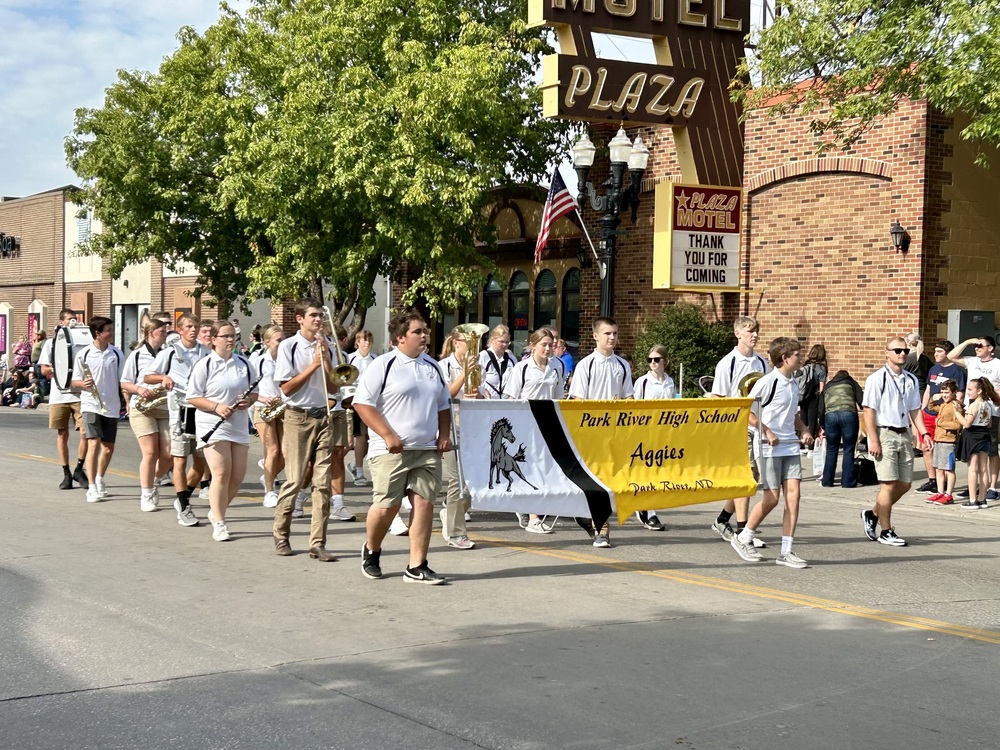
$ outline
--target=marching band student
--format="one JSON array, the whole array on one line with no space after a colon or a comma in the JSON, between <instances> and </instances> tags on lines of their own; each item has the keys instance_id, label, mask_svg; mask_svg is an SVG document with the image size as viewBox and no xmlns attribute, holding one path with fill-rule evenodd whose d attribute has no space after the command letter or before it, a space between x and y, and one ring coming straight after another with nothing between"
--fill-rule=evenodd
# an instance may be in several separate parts
<instances>
[{"instance_id":1,"label":"marching band student","mask_svg":"<svg viewBox=\"0 0 1000 750\"><path fill-rule=\"evenodd\" d=\"M802 432L802 440L808 446L812 445L813 437L799 416L799 388L792 375L799 368L800 356L800 342L787 337L778 337L769 344L769 355L774 369L756 382L749 395L755 399L750 416L750 427L760 427L766 440L762 448L761 484L764 494L763 500L754 507L743 530L733 536L729 543L745 561L756 562L764 559L751 543L761 523L777 505L781 492L785 497L781 550L775 563L799 570L808 567L808 563L793 552L792 545L798 518L801 478L801 467L798 431Z\"/></svg>"},{"instance_id":2,"label":"marching band student","mask_svg":"<svg viewBox=\"0 0 1000 750\"><path fill-rule=\"evenodd\" d=\"M168 410L162 406L143 415L136 407L138 400L152 397L151 389L145 384L144 378L162 347L167 331L165 324L155 318L147 321L143 330L143 337L126 359L122 374L122 390L130 397L129 422L138 441L142 456L139 468L140 490L140 510L146 512L156 511L158 506L157 467L160 476L168 474L170 464L169 443L170 439Z\"/></svg>"},{"instance_id":3,"label":"marching band student","mask_svg":"<svg viewBox=\"0 0 1000 750\"><path fill-rule=\"evenodd\" d=\"M345 522L352 522L356 520L355 515L344 507L345 477L345 457L347 453L350 429L345 406L339 389L331 389L329 396L336 399L331 415L332 430L331 465L330 469L331 499L330 519ZM334 368L347 363L347 358L341 348L341 343L346 342L347 332L340 324L333 323L334 339L327 342L333 361Z\"/></svg>"},{"instance_id":4,"label":"marching band student","mask_svg":"<svg viewBox=\"0 0 1000 750\"><path fill-rule=\"evenodd\" d=\"M209 319L205 319L200 321L198 336L198 340L201 345L205 347L207 353L213 349L212 336L212 331L216 321ZM210 494L209 489L211 478L211 471L206 462L203 474L199 483L199 499L209 501Z\"/></svg>"},{"instance_id":5,"label":"marching band student","mask_svg":"<svg viewBox=\"0 0 1000 750\"><path fill-rule=\"evenodd\" d=\"M593 322L592 329L596 349L579 362L574 371L574 376L569 389L569 399L609 400L634 398L634 391L630 367L628 362L614 353L618 338L618 327L616 321L608 317L599 317ZM577 522L593 538L593 547L610 548L610 527L606 521L600 530L595 528L592 519L577 517Z\"/></svg>"},{"instance_id":6,"label":"marching band student","mask_svg":"<svg viewBox=\"0 0 1000 750\"><path fill-rule=\"evenodd\" d=\"M459 549L472 549L476 544L468 538L465 514L471 506L471 498L466 487L460 484L458 470L458 443L452 449L442 454L442 480L446 494L446 502L439 512L442 525L442 535L449 546ZM479 367L474 358L469 362L468 336L457 327L452 329L442 348L439 365L449 389L449 394L453 404L463 400L467 367ZM457 406L453 411L455 421L454 432L459 434L459 410Z\"/></svg>"},{"instance_id":7,"label":"marching band student","mask_svg":"<svg viewBox=\"0 0 1000 750\"><path fill-rule=\"evenodd\" d=\"M281 449L283 434L283 417L279 415L270 422L266 422L260 415L263 408L277 406L284 399L274 380L275 363L279 345L285 338L283 330L278 325L269 325L260 333L264 348L253 366L260 378L258 404L254 410L254 423L263 444L265 453L263 461L265 496L263 502L265 508L277 507L278 495L274 488L275 479L285 465Z\"/></svg>"},{"instance_id":8,"label":"marching band student","mask_svg":"<svg viewBox=\"0 0 1000 750\"><path fill-rule=\"evenodd\" d=\"M282 448L285 459L286 482L281 487L275 512L273 532L276 555L289 556L293 554L289 539L296 497L306 485L308 466L312 460L312 520L310 532L310 556L322 562L333 562L337 559L326 547L328 518L330 514L332 431L332 424L327 412L327 394L333 385L329 377L332 372L332 359L323 333L324 317L321 301L311 298L302 298L296 303L295 312L300 331L278 346L274 378L287 400Z\"/></svg>"},{"instance_id":9,"label":"marching band student","mask_svg":"<svg viewBox=\"0 0 1000 750\"><path fill-rule=\"evenodd\" d=\"M73 366L72 387L81 390L81 409L87 444L86 470L88 478L87 502L93 503L105 499L108 494L104 478L113 455L121 406L119 387L124 359L124 353L111 343L114 333L114 323L109 318L98 316L90 319L89 326L93 339L92 343L78 352Z\"/></svg>"},{"instance_id":10,"label":"marching band student","mask_svg":"<svg viewBox=\"0 0 1000 750\"><path fill-rule=\"evenodd\" d=\"M188 403L198 410L195 415L196 434L201 442L205 443L203 450L214 479L210 486L210 504L209 519L213 527L213 539L218 542L227 541L231 538L225 522L226 510L239 489L245 475L249 442L249 424L245 411L257 400L255 379L251 367L245 358L233 352L236 340L235 326L225 320L219 320L213 327L213 351L192 367L188 383Z\"/></svg>"},{"instance_id":11,"label":"marching band student","mask_svg":"<svg viewBox=\"0 0 1000 750\"><path fill-rule=\"evenodd\" d=\"M637 379L634 385L635 397L641 400L670 399L675 397L675 384L672 378L666 374L666 348L661 345L654 345L647 354L648 372ZM649 511L637 511L636 516L644 527L651 530L664 531L664 525L659 521L656 510Z\"/></svg>"},{"instance_id":12,"label":"marching band student","mask_svg":"<svg viewBox=\"0 0 1000 750\"><path fill-rule=\"evenodd\" d=\"M87 453L87 441L82 426L80 407L80 397L70 388L63 389L58 381L53 376L54 352L55 336L47 338L38 362L43 376L52 380L48 401L49 405L49 428L57 430L57 453L63 469L63 477L59 489L72 489L74 480L82 487L87 487L88 481L84 466ZM73 428L80 433L78 449L78 461L73 472L70 472L68 443L71 417L73 422ZM76 324L76 313L70 309L65 308L60 311L58 326L70 326Z\"/></svg>"},{"instance_id":13,"label":"marching band student","mask_svg":"<svg viewBox=\"0 0 1000 750\"><path fill-rule=\"evenodd\" d=\"M711 393L712 397L734 398L739 396L739 386L744 377L755 371L765 375L771 368L765 358L754 351L759 337L759 324L753 317L741 316L734 321L733 328L737 343L733 350L719 361L716 367ZM728 499L711 528L726 541L731 541L733 530L729 522L735 513L737 521L736 533L743 529L748 519L750 497ZM752 432L748 432L748 448L751 466L756 470ZM753 542L755 547L762 548L767 545L755 536Z\"/></svg>"},{"instance_id":14,"label":"marching band student","mask_svg":"<svg viewBox=\"0 0 1000 750\"><path fill-rule=\"evenodd\" d=\"M409 497L413 507L411 516L409 564L403 572L403 581L435 585L445 583L447 579L428 568L427 553L432 529L433 502L438 493L441 479L441 455L452 449L449 389L437 363L426 354L427 325L416 312L405 312L394 316L388 325L389 336L397 343L394 350L376 359L360 380L354 403L362 419L375 434L371 437L369 459L373 485L373 502L368 512L366 524L366 541L362 548L362 573L369 579L381 578L380 555L383 541L404 497Z\"/></svg>"},{"instance_id":15,"label":"marching band student","mask_svg":"<svg viewBox=\"0 0 1000 750\"><path fill-rule=\"evenodd\" d=\"M177 495L173 506L178 515L178 524L184 526L198 526L199 522L190 505L190 497L207 469L203 451L198 445L194 430L194 409L186 400L189 378L193 365L209 354L210 349L199 341L199 321L194 315L184 314L175 323L180 339L162 349L143 378L150 385L162 384L168 391L169 428L170 432L170 452L173 464L173 484ZM192 459L192 466L189 471L186 465L189 455Z\"/></svg>"},{"instance_id":16,"label":"marching band student","mask_svg":"<svg viewBox=\"0 0 1000 750\"><path fill-rule=\"evenodd\" d=\"M551 328L543 327L532 333L529 338L529 356L515 366L504 389L504 397L514 399L559 400L564 394L563 363L552 356L554 344L557 338ZM544 523L542 518L535 514L530 514L527 520L523 518L524 514L517 514L519 523L527 532L543 534L552 534L552 529Z\"/></svg>"},{"instance_id":17,"label":"marching band student","mask_svg":"<svg viewBox=\"0 0 1000 750\"><path fill-rule=\"evenodd\" d=\"M485 398L502 398L503 392L511 371L518 361L508 350L511 340L509 328L504 325L498 325L491 329L488 346L479 354L479 365L482 372L482 377L480 391Z\"/></svg>"},{"instance_id":18,"label":"marching band student","mask_svg":"<svg viewBox=\"0 0 1000 750\"><path fill-rule=\"evenodd\" d=\"M352 411L352 429L353 445L354 455L354 460L348 467L353 474L355 486L362 486L368 483L363 471L363 467L368 448L368 430L366 425L361 421L356 412ZM374 336L370 330L361 330L355 336L355 351L348 356L348 363L357 368L359 373L359 378L370 363L374 361L375 355L370 351Z\"/></svg>"}]
</instances>

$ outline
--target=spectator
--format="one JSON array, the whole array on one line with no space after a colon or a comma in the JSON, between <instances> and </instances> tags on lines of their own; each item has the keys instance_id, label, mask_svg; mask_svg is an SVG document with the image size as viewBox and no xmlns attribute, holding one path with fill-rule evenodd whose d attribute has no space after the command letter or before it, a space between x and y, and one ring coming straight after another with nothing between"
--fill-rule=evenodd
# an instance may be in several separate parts
<instances>
[{"instance_id":1,"label":"spectator","mask_svg":"<svg viewBox=\"0 0 1000 750\"><path fill-rule=\"evenodd\" d=\"M40 330L36 334L30 360L32 367L38 386L38 390L40 399L48 396L48 379L42 376L39 360L46 341L47 335L44 330Z\"/></svg>"},{"instance_id":2,"label":"spectator","mask_svg":"<svg viewBox=\"0 0 1000 750\"><path fill-rule=\"evenodd\" d=\"M843 445L843 457L841 479L841 488L853 488L857 486L855 474L855 450L859 433L859 411L863 398L863 390L856 380L845 370L840 370L832 377L818 397L818 418L824 426L826 445L826 455L821 482L823 487L833 487L838 452Z\"/></svg>"},{"instance_id":3,"label":"spectator","mask_svg":"<svg viewBox=\"0 0 1000 750\"><path fill-rule=\"evenodd\" d=\"M818 414L819 398L824 388L828 373L827 361L825 347L821 344L816 344L811 348L803 366L798 372L796 379L799 384L800 393L799 410L800 418L809 433L815 436L819 431L819 419Z\"/></svg>"},{"instance_id":4,"label":"spectator","mask_svg":"<svg viewBox=\"0 0 1000 750\"><path fill-rule=\"evenodd\" d=\"M951 341L945 340L937 343L934 348L934 364L926 374L926 386L922 392L922 411L925 424L929 433L934 434L938 410L930 408L931 404L940 400L941 385L948 380L956 381L959 402L963 400L967 373L962 366L951 362L948 358L948 353L955 347ZM915 492L923 494L950 494L935 481L936 475L940 474L932 462L932 451L922 451L924 466L928 473L928 481L916 488Z\"/></svg>"},{"instance_id":5,"label":"spectator","mask_svg":"<svg viewBox=\"0 0 1000 750\"><path fill-rule=\"evenodd\" d=\"M906 335L905 341L910 350L903 367L904 371L914 374L917 378L921 393L923 393L927 383L928 375L933 363L924 353L924 344L918 333L913 332Z\"/></svg>"},{"instance_id":6,"label":"spectator","mask_svg":"<svg viewBox=\"0 0 1000 750\"><path fill-rule=\"evenodd\" d=\"M27 339L26 335L20 336L18 344L14 346L13 354L14 360L13 364L15 369L23 371L27 370L31 364L31 358L32 348Z\"/></svg>"},{"instance_id":7,"label":"spectator","mask_svg":"<svg viewBox=\"0 0 1000 750\"><path fill-rule=\"evenodd\" d=\"M27 382L23 387L16 389L16 396L15 400L22 409L37 408L41 396L39 390L38 379L33 371L28 371Z\"/></svg>"}]
</instances>

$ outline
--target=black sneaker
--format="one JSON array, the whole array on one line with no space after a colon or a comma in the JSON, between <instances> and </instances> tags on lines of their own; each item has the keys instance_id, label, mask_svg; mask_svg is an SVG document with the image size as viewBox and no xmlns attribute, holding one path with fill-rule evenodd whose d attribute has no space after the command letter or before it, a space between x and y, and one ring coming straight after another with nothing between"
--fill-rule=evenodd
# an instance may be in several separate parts
<instances>
[{"instance_id":1,"label":"black sneaker","mask_svg":"<svg viewBox=\"0 0 1000 750\"><path fill-rule=\"evenodd\" d=\"M1000 500L1000 494L996 489L991 488L987 490L985 498L986 501L994 501Z\"/></svg>"},{"instance_id":2,"label":"black sneaker","mask_svg":"<svg viewBox=\"0 0 1000 750\"><path fill-rule=\"evenodd\" d=\"M77 482L81 487L86 488L89 486L89 481L85 471L82 467L77 467L73 473L73 480Z\"/></svg>"},{"instance_id":3,"label":"black sneaker","mask_svg":"<svg viewBox=\"0 0 1000 750\"><path fill-rule=\"evenodd\" d=\"M426 560L417 568L406 567L403 574L404 581L421 583L429 585L438 585L446 583L447 579L443 576L437 574L429 568Z\"/></svg>"},{"instance_id":4,"label":"black sneaker","mask_svg":"<svg viewBox=\"0 0 1000 750\"><path fill-rule=\"evenodd\" d=\"M60 484L59 485L59 489L64 490L68 490L73 488L73 476L67 472L64 476Z\"/></svg>"},{"instance_id":5,"label":"black sneaker","mask_svg":"<svg viewBox=\"0 0 1000 750\"><path fill-rule=\"evenodd\" d=\"M928 480L928 481L916 488L915 491L916 493L925 494L937 494L938 492L937 486L935 480Z\"/></svg>"},{"instance_id":6,"label":"black sneaker","mask_svg":"<svg viewBox=\"0 0 1000 750\"><path fill-rule=\"evenodd\" d=\"M968 488L960 491L955 492L955 497L966 499L970 497L970 493Z\"/></svg>"},{"instance_id":7,"label":"black sneaker","mask_svg":"<svg viewBox=\"0 0 1000 750\"><path fill-rule=\"evenodd\" d=\"M988 506L985 501L980 501L978 502L971 499L957 506L961 509L966 510L977 510L984 509Z\"/></svg>"},{"instance_id":8,"label":"black sneaker","mask_svg":"<svg viewBox=\"0 0 1000 750\"><path fill-rule=\"evenodd\" d=\"M889 529L882 532L878 537L877 541L882 544L898 547L903 547L908 546L907 542L898 536L894 530L895 529Z\"/></svg>"},{"instance_id":9,"label":"black sneaker","mask_svg":"<svg viewBox=\"0 0 1000 750\"><path fill-rule=\"evenodd\" d=\"M879 537L876 532L876 528L878 519L872 511L866 509L861 512L861 517L863 522L865 535L870 541L878 541Z\"/></svg>"},{"instance_id":10,"label":"black sneaker","mask_svg":"<svg viewBox=\"0 0 1000 750\"><path fill-rule=\"evenodd\" d=\"M643 527L647 529L660 531L664 530L664 526L655 515L650 516L648 511L637 511L636 516Z\"/></svg>"},{"instance_id":11,"label":"black sneaker","mask_svg":"<svg viewBox=\"0 0 1000 750\"><path fill-rule=\"evenodd\" d=\"M363 543L361 555L362 559L362 571L364 576L370 579L380 579L382 576L379 560L381 551L375 552L368 549L366 543Z\"/></svg>"}]
</instances>

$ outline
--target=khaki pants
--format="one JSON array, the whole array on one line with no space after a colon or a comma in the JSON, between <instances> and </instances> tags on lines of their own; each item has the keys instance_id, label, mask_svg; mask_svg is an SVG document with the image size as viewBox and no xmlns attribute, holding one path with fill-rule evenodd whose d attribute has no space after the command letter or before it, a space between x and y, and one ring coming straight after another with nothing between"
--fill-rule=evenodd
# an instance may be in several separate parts
<instances>
[{"instance_id":1,"label":"khaki pants","mask_svg":"<svg viewBox=\"0 0 1000 750\"><path fill-rule=\"evenodd\" d=\"M303 481L309 462L313 461L311 525L309 547L325 547L331 500L331 459L332 437L331 423L325 414L319 417L312 417L288 407L284 415L284 432L282 447L285 458L285 470L287 481L282 485L275 513L273 532L275 539L289 540L295 498L303 487Z\"/></svg>"},{"instance_id":2,"label":"khaki pants","mask_svg":"<svg viewBox=\"0 0 1000 750\"><path fill-rule=\"evenodd\" d=\"M445 535L449 537L467 536L467 529L465 519L465 514L471 506L471 498L466 487L460 487L458 472L458 449L443 453L442 460L442 477L447 500L444 524Z\"/></svg>"}]
</instances>

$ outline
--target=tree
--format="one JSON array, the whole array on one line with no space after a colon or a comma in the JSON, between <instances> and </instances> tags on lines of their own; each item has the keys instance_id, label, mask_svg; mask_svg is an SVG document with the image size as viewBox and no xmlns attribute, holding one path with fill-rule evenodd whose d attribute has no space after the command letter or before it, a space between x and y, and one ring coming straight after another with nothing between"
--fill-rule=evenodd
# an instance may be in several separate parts
<instances>
[{"instance_id":1,"label":"tree","mask_svg":"<svg viewBox=\"0 0 1000 750\"><path fill-rule=\"evenodd\" d=\"M484 281L493 264L475 246L491 237L485 209L492 187L515 180L537 181L567 140L565 124L541 120L540 95L532 81L536 57L547 49L541 30L528 30L524 1L428 0L406 4L376 0L256 0L244 16L224 7L222 18L202 35L183 29L180 49L163 63L157 75L120 74L101 111L81 111L67 147L73 168L88 181L87 199L111 231L94 249L111 257L115 268L148 256L198 260L206 286L277 297L298 295L324 278L332 287L337 319L374 303L373 281L378 274L391 275L404 263L418 273L403 303L423 297L433 311L451 307ZM200 222L232 217L228 232L235 246L223 256L199 253L198 239L209 245L217 236ZM168 230L194 192L200 213L187 221L202 232L174 244ZM150 196L131 195L148 182ZM234 286L233 271L244 288Z\"/></svg>"},{"instance_id":2,"label":"tree","mask_svg":"<svg viewBox=\"0 0 1000 750\"><path fill-rule=\"evenodd\" d=\"M925 100L946 114L965 113L972 121L960 132L964 138L1000 146L1000 5L994 0L781 0L780 14L770 27L756 34L752 42L757 48L744 64L741 78L734 83L734 95L750 109L765 107L775 115L799 108L806 114L823 113L810 123L822 151L850 146L880 117L894 111L903 99Z\"/></svg>"}]
</instances>

